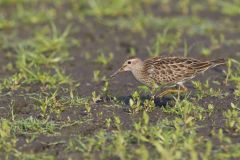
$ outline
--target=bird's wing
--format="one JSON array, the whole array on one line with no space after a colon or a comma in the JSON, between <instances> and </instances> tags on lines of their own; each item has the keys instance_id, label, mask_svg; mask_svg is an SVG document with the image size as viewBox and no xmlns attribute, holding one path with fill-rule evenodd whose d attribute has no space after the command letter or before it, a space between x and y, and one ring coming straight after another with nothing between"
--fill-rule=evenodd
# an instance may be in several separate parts
<instances>
[{"instance_id":1,"label":"bird's wing","mask_svg":"<svg viewBox=\"0 0 240 160\"><path fill-rule=\"evenodd\" d=\"M148 75L151 79L152 79L157 83L168 83L185 81L185 80L193 78L198 72L202 72L209 68L212 65L208 62L202 62L198 60L192 58L178 57L156 57L154 58L150 58L144 61L144 70Z\"/></svg>"}]
</instances>

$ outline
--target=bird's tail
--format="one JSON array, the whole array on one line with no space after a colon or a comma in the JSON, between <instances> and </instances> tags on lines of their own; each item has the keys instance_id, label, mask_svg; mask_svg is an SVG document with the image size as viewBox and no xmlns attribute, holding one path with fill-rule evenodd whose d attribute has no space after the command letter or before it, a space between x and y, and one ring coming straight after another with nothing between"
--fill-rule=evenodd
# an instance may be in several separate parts
<instances>
[{"instance_id":1,"label":"bird's tail","mask_svg":"<svg viewBox=\"0 0 240 160\"><path fill-rule=\"evenodd\" d=\"M212 68L219 65L225 64L227 62L223 59L217 59L215 60L207 61L198 63L192 66L198 73L203 72L204 72L210 68Z\"/></svg>"},{"instance_id":2,"label":"bird's tail","mask_svg":"<svg viewBox=\"0 0 240 160\"><path fill-rule=\"evenodd\" d=\"M221 58L218 59L209 61L211 62L213 67L220 65L222 65L226 63L226 60Z\"/></svg>"}]
</instances>

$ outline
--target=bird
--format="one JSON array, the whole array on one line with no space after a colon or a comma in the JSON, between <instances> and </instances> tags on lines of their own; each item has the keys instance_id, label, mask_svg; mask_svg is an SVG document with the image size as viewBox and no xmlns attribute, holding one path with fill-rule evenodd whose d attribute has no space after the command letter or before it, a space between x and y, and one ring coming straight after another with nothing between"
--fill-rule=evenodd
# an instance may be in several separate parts
<instances>
[{"instance_id":1,"label":"bird","mask_svg":"<svg viewBox=\"0 0 240 160\"><path fill-rule=\"evenodd\" d=\"M179 57L175 56L167 57L160 56L158 57L152 57L145 60L141 60L140 58L131 58L125 61L121 67L115 72L111 76L111 78L115 77L118 73L129 71L132 73L136 80L145 85L151 88L156 88L160 85L168 85L172 84L180 86L178 89L169 89L164 91L157 96L162 97L168 94L173 93L178 93L187 92L188 88L184 86L185 82L194 78L199 74L204 72L209 69L215 67L219 65L225 64L225 60L221 58L213 60L199 60L194 58L186 57Z\"/></svg>"}]
</instances>

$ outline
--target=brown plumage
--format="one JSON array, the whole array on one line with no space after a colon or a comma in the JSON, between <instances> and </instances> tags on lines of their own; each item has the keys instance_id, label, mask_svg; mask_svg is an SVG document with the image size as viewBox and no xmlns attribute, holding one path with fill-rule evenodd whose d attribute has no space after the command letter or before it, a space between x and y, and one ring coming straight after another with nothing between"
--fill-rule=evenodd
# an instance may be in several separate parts
<instances>
[{"instance_id":1,"label":"brown plumage","mask_svg":"<svg viewBox=\"0 0 240 160\"><path fill-rule=\"evenodd\" d=\"M210 68L226 63L224 59L220 59L207 61L203 61L192 58L180 57L156 57L154 58L150 58L143 61L141 59L137 58L130 59L126 61L125 62L119 70L112 75L112 77L121 72L126 71L131 71L135 78L142 83L150 87L155 87L158 85L167 84L172 83L180 85L185 91L186 89L183 84L184 82L193 78L199 73L203 73Z\"/></svg>"}]
</instances>

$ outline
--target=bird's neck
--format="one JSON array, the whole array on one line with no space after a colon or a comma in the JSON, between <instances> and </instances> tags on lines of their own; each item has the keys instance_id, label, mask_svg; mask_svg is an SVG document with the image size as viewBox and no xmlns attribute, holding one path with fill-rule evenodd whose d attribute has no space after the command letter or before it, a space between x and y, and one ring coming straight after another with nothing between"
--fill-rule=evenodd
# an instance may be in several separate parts
<instances>
[{"instance_id":1,"label":"bird's neck","mask_svg":"<svg viewBox=\"0 0 240 160\"><path fill-rule=\"evenodd\" d=\"M143 73L142 70L143 72L143 67L144 66L140 65L137 67L133 70L132 69L132 73L137 80L141 82L142 82L142 80L144 77L142 73Z\"/></svg>"}]
</instances>

